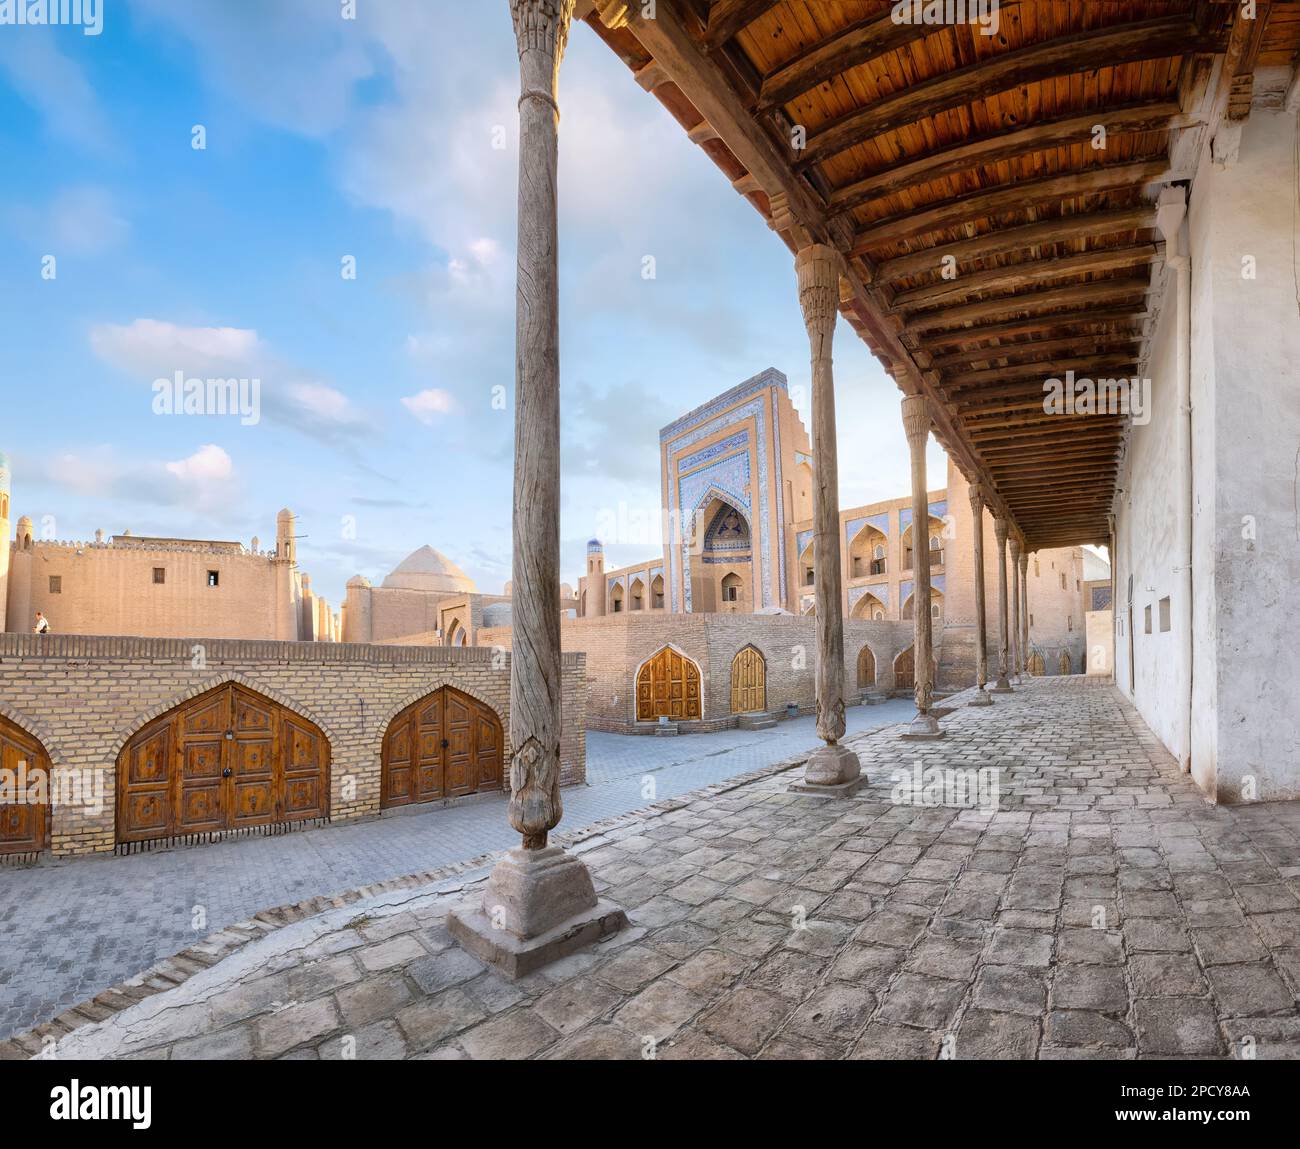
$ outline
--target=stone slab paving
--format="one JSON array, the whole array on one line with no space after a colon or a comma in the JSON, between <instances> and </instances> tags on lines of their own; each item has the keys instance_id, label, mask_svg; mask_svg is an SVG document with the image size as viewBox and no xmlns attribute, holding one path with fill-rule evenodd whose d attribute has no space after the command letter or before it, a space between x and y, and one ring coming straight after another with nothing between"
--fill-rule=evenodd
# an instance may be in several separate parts
<instances>
[{"instance_id":1,"label":"stone slab paving","mask_svg":"<svg viewBox=\"0 0 1300 1149\"><path fill-rule=\"evenodd\" d=\"M0 867L0 1039L29 1028L220 929L271 907L336 893L470 859L517 844L518 837L506 822L503 795L446 807L424 807L400 814L273 837L255 837L120 857L55 861L28 868ZM587 733L589 786L565 789L563 830L574 830L774 763L816 745L815 720L809 716L782 722L769 731L736 730L665 738ZM865 730L909 719L914 710L907 700L892 700L882 705L850 708L849 730Z\"/></svg>"},{"instance_id":2,"label":"stone slab paving","mask_svg":"<svg viewBox=\"0 0 1300 1149\"><path fill-rule=\"evenodd\" d=\"M1300 802L1217 808L1208 805L1113 686L1083 679L1044 679L984 709L956 709L941 743L906 743L896 728L854 738L872 783L851 800L791 795L789 773L777 773L629 819L580 846L602 893L628 908L632 928L527 979L510 983L454 946L443 923L452 900L482 888L475 874L384 895L275 930L178 986L61 1039L55 1057L641 1058L1163 1058L1300 1058ZM995 768L1001 781L997 810L900 802L893 777L918 765L927 769Z\"/></svg>"}]
</instances>

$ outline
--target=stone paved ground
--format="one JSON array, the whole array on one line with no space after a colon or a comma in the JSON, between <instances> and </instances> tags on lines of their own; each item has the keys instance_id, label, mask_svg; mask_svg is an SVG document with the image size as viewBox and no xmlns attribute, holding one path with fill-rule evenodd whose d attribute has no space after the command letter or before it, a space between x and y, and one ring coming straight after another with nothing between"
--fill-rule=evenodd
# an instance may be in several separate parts
<instances>
[{"instance_id":1,"label":"stone paved ground","mask_svg":"<svg viewBox=\"0 0 1300 1149\"><path fill-rule=\"evenodd\" d=\"M410 813L268 838L256 837L119 858L77 859L24 869L0 868L0 1039L30 1027L221 928L272 907L339 892L473 858L518 843L505 817L503 796L447 807L422 808ZM563 830L570 830L760 768L816 745L814 719L807 717L782 722L769 731L731 731L666 738L588 733L589 786L565 790ZM881 705L848 710L849 729L862 730L911 718L911 702L896 699ZM645 778L654 779L653 793L645 788Z\"/></svg>"},{"instance_id":2,"label":"stone paved ground","mask_svg":"<svg viewBox=\"0 0 1300 1149\"><path fill-rule=\"evenodd\" d=\"M1300 803L1210 808L1113 687L1076 678L1039 680L989 709L957 709L942 743L906 743L894 729L855 738L872 783L853 799L831 800L786 793L791 774L776 774L637 818L581 847L602 892L629 909L631 929L520 982L510 983L454 946L443 924L464 877L333 911L275 931L173 989L62 1038L56 1056L160 1057L638 1058L650 1047L662 1058L1155 1058L1300 1057ZM928 767L999 767L1002 793L996 813L892 802L891 774L918 761Z\"/></svg>"}]
</instances>

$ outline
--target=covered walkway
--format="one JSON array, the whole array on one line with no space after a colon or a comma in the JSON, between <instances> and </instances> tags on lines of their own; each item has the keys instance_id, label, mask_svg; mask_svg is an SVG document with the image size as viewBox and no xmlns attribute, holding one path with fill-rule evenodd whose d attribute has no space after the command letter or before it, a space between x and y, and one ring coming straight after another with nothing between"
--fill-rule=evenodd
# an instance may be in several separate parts
<instances>
[{"instance_id":1,"label":"covered walkway","mask_svg":"<svg viewBox=\"0 0 1300 1149\"><path fill-rule=\"evenodd\" d=\"M165 993L63 1038L57 1056L341 1056L354 1038L356 1057L1052 1058L1115 1057L1300 1057L1300 803L1210 806L1113 685L1075 677L1034 680L987 708L958 707L944 720L949 736L937 742L907 742L898 728L849 737L870 782L850 800L791 795L789 765L736 788L715 787L664 804L577 847L602 893L628 909L631 928L521 980L509 982L455 945L442 924L450 902L486 873L379 896L280 928ZM967 807L926 803L962 797L932 786L973 768L991 770ZM919 767L928 789L909 801L896 782Z\"/></svg>"}]
</instances>

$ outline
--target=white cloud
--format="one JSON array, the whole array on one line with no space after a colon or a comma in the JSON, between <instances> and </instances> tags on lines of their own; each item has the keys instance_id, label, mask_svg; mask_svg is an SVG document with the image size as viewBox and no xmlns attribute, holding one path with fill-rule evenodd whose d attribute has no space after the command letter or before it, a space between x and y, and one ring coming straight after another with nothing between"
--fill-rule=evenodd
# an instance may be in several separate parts
<instances>
[{"instance_id":1,"label":"white cloud","mask_svg":"<svg viewBox=\"0 0 1300 1149\"><path fill-rule=\"evenodd\" d=\"M213 443L201 447L193 454L181 460L165 463L165 470L185 483L198 484L227 481L232 477L234 472L232 460L225 450Z\"/></svg>"},{"instance_id":2,"label":"white cloud","mask_svg":"<svg viewBox=\"0 0 1300 1149\"><path fill-rule=\"evenodd\" d=\"M457 409L454 397L447 391L434 388L423 390L414 395L401 398L401 402L416 419L427 425L432 425L441 417L452 413Z\"/></svg>"},{"instance_id":3,"label":"white cloud","mask_svg":"<svg viewBox=\"0 0 1300 1149\"><path fill-rule=\"evenodd\" d=\"M53 135L77 144L87 151L105 154L116 148L115 138L93 88L77 63L59 51L53 34L45 28L6 28L0 38L0 72L24 101L38 112Z\"/></svg>"},{"instance_id":4,"label":"white cloud","mask_svg":"<svg viewBox=\"0 0 1300 1149\"><path fill-rule=\"evenodd\" d=\"M302 409L325 421L346 425L352 425L364 421L346 395L334 388L318 383L295 383L289 387L289 393Z\"/></svg>"},{"instance_id":5,"label":"white cloud","mask_svg":"<svg viewBox=\"0 0 1300 1149\"><path fill-rule=\"evenodd\" d=\"M99 358L125 372L153 378L170 377L177 369L191 376L211 372L247 375L266 353L255 330L230 327L191 327L148 318L139 318L127 325L99 324L90 329L91 348Z\"/></svg>"}]
</instances>

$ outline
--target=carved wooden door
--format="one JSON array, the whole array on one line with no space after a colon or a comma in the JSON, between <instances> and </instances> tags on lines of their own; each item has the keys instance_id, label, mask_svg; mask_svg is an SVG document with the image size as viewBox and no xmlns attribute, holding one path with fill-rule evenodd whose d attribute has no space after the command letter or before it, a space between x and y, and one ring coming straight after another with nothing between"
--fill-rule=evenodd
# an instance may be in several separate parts
<instances>
[{"instance_id":1,"label":"carved wooden door","mask_svg":"<svg viewBox=\"0 0 1300 1149\"><path fill-rule=\"evenodd\" d=\"M329 745L322 732L310 722L277 703L237 684L227 684L177 707L147 725L124 746L118 758L118 841L129 842L235 830L325 816L328 811Z\"/></svg>"},{"instance_id":2,"label":"carved wooden door","mask_svg":"<svg viewBox=\"0 0 1300 1149\"><path fill-rule=\"evenodd\" d=\"M502 788L504 732L499 718L490 707L450 687L443 687L399 713L390 723L383 745L381 771L381 808L387 808Z\"/></svg>"},{"instance_id":3,"label":"carved wooden door","mask_svg":"<svg viewBox=\"0 0 1300 1149\"><path fill-rule=\"evenodd\" d=\"M762 654L752 646L747 646L737 653L732 662L731 685L731 713L747 713L766 710L766 665Z\"/></svg>"},{"instance_id":4,"label":"carved wooden door","mask_svg":"<svg viewBox=\"0 0 1300 1149\"><path fill-rule=\"evenodd\" d=\"M701 714L700 683L699 672L692 661L670 647L665 647L643 665L637 677L637 721L656 721L662 715L674 720L700 719Z\"/></svg>"},{"instance_id":5,"label":"carved wooden door","mask_svg":"<svg viewBox=\"0 0 1300 1149\"><path fill-rule=\"evenodd\" d=\"M48 801L51 781L49 758L39 741L0 715L0 783L7 791L0 796L0 854L38 852L46 846L49 811Z\"/></svg>"}]
</instances>

